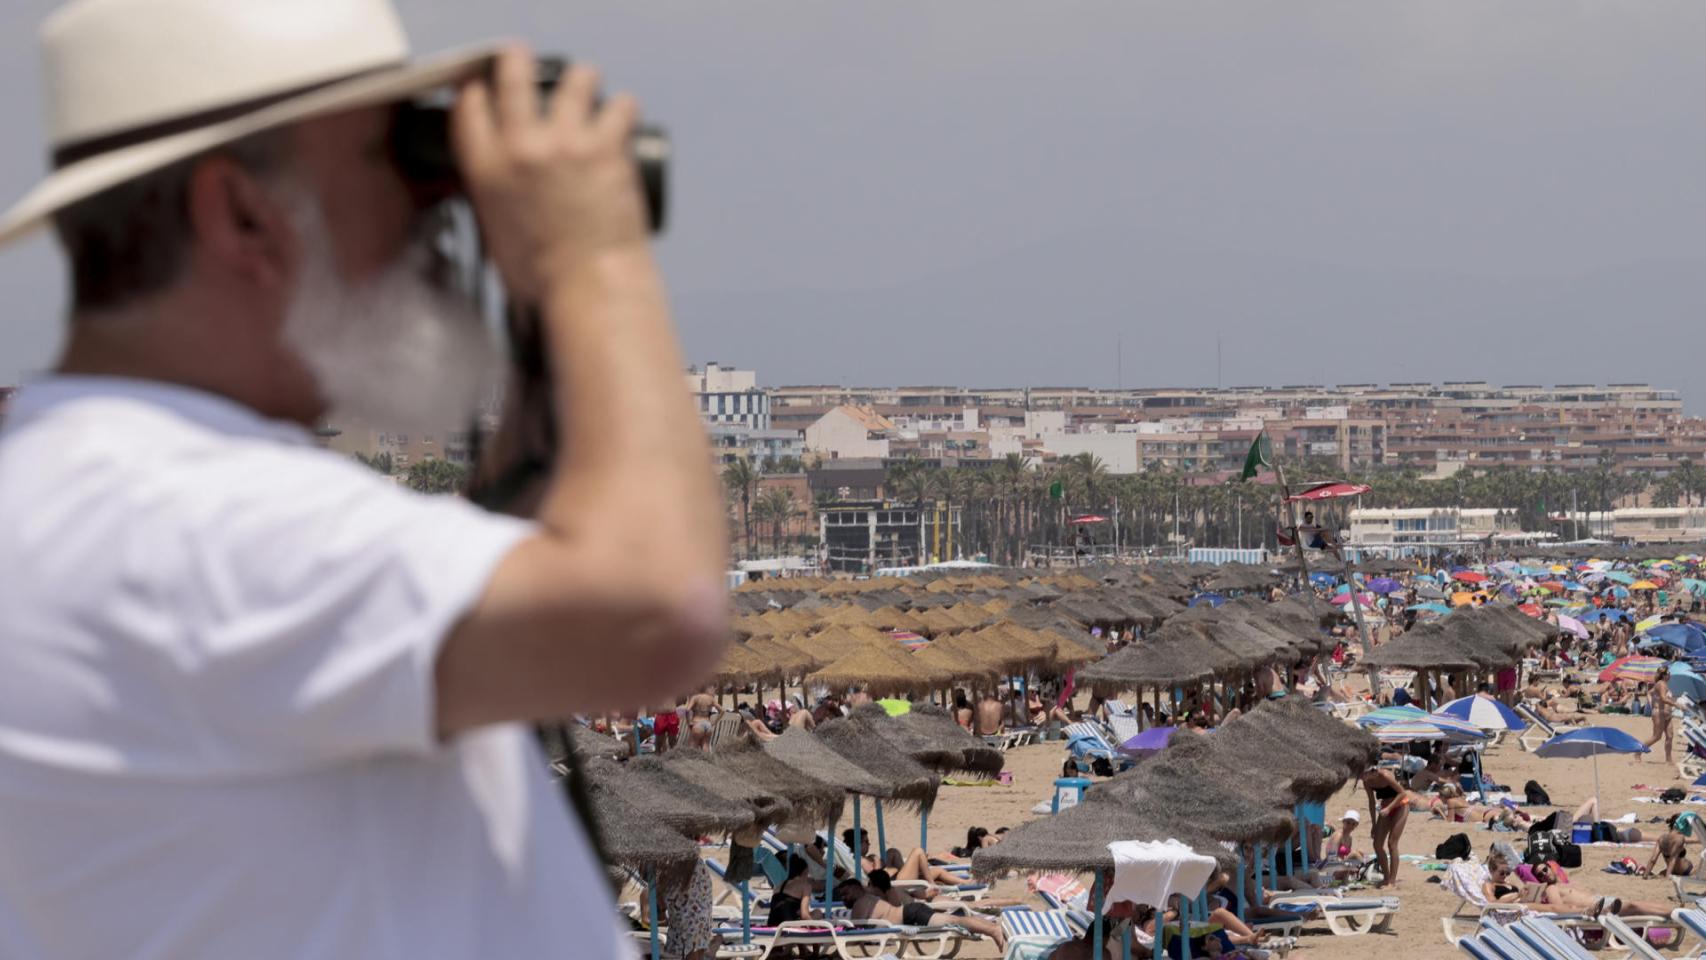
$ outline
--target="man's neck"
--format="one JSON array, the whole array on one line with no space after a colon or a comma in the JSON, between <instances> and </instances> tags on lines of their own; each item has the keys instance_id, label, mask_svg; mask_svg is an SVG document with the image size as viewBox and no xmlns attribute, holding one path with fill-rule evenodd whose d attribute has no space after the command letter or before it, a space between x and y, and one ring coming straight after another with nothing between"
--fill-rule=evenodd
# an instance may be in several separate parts
<instances>
[{"instance_id":1,"label":"man's neck","mask_svg":"<svg viewBox=\"0 0 1706 960\"><path fill-rule=\"evenodd\" d=\"M302 401L314 392L303 388L306 376L299 363L274 344L258 343L239 326L210 319L198 322L186 304L180 313L170 304L162 302L125 310L72 316L66 343L55 369L62 374L122 377L172 384L215 394L252 409L266 417L312 426L322 413L317 403Z\"/></svg>"}]
</instances>

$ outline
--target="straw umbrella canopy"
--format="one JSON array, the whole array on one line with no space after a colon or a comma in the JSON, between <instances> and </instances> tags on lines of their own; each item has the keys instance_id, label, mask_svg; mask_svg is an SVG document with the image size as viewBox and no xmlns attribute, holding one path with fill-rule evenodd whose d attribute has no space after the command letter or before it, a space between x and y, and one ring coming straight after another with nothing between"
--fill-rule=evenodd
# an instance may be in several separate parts
<instances>
[{"instance_id":1,"label":"straw umbrella canopy","mask_svg":"<svg viewBox=\"0 0 1706 960\"><path fill-rule=\"evenodd\" d=\"M752 808L757 826L768 826L788 819L793 814L793 804L785 795L765 788L714 764L708 754L699 750L669 750L661 757L638 758L631 764L638 770L655 764L671 775L725 799L745 803Z\"/></svg>"},{"instance_id":2,"label":"straw umbrella canopy","mask_svg":"<svg viewBox=\"0 0 1706 960\"><path fill-rule=\"evenodd\" d=\"M853 652L866 645L867 641L859 638L841 626L832 626L823 631L805 638L802 647L807 653L826 663L831 663Z\"/></svg>"},{"instance_id":3,"label":"straw umbrella canopy","mask_svg":"<svg viewBox=\"0 0 1706 960\"><path fill-rule=\"evenodd\" d=\"M1354 725L1334 718L1296 697L1265 701L1239 719L1262 725L1280 739L1296 745L1319 763L1344 769L1348 776L1355 776L1379 759L1380 743L1375 737Z\"/></svg>"},{"instance_id":4,"label":"straw umbrella canopy","mask_svg":"<svg viewBox=\"0 0 1706 960\"><path fill-rule=\"evenodd\" d=\"M1128 646L1078 672L1076 682L1086 685L1100 695L1115 695L1126 690L1165 688L1197 682L1210 676L1210 672L1180 644L1158 644L1146 641Z\"/></svg>"},{"instance_id":5,"label":"straw umbrella canopy","mask_svg":"<svg viewBox=\"0 0 1706 960\"><path fill-rule=\"evenodd\" d=\"M725 649L717 665L712 672L711 680L720 686L751 681L761 681L780 682L784 672L777 662L741 643L729 643Z\"/></svg>"},{"instance_id":6,"label":"straw umbrella canopy","mask_svg":"<svg viewBox=\"0 0 1706 960\"><path fill-rule=\"evenodd\" d=\"M1012 871L1027 873L1046 872L1080 873L1113 871L1114 865L1108 845L1115 842L1179 840L1200 854L1214 857L1223 868L1234 869L1238 860L1229 850L1187 821L1168 820L1156 815L1153 809L1143 805L1111 802L1084 802L1052 816L1031 820L1011 830L1000 843L976 850L970 863L973 875L988 880ZM1090 798L1099 793L1099 788L1090 790Z\"/></svg>"},{"instance_id":7,"label":"straw umbrella canopy","mask_svg":"<svg viewBox=\"0 0 1706 960\"><path fill-rule=\"evenodd\" d=\"M924 766L900 754L881 736L873 732L870 724L853 716L828 720L817 728L816 735L821 743L880 782L885 793L871 795L884 799L927 806L934 804L941 780Z\"/></svg>"},{"instance_id":8,"label":"straw umbrella canopy","mask_svg":"<svg viewBox=\"0 0 1706 960\"><path fill-rule=\"evenodd\" d=\"M1243 591L1266 590L1275 585L1276 579L1271 567L1242 564L1225 564L1220 572L1209 578L1205 585L1207 589L1218 592L1223 591Z\"/></svg>"},{"instance_id":9,"label":"straw umbrella canopy","mask_svg":"<svg viewBox=\"0 0 1706 960\"><path fill-rule=\"evenodd\" d=\"M1238 843L1281 842L1292 834L1295 824L1289 811L1282 809L1283 793L1270 780L1242 777L1209 761L1213 748L1196 734L1181 733L1162 751L1135 768L1100 784L1098 791L1108 798L1124 802L1143 801L1168 813L1168 819L1193 823L1204 833L1215 838Z\"/></svg>"},{"instance_id":10,"label":"straw umbrella canopy","mask_svg":"<svg viewBox=\"0 0 1706 960\"><path fill-rule=\"evenodd\" d=\"M846 788L819 778L800 766L789 763L756 744L738 741L720 747L707 755L712 765L766 793L785 798L791 806L794 818L811 822L832 822L839 819L845 802ZM849 772L833 763L817 765L820 773ZM801 737L809 739L810 735L802 731L792 731ZM671 756L677 753L690 753L696 751L670 751Z\"/></svg>"},{"instance_id":11,"label":"straw umbrella canopy","mask_svg":"<svg viewBox=\"0 0 1706 960\"><path fill-rule=\"evenodd\" d=\"M846 792L884 799L894 796L892 787L877 776L832 750L826 742L811 733L795 728L789 728L780 736L765 743L762 749L772 758L812 779L838 788Z\"/></svg>"},{"instance_id":12,"label":"straw umbrella canopy","mask_svg":"<svg viewBox=\"0 0 1706 960\"><path fill-rule=\"evenodd\" d=\"M661 886L676 887L686 882L697 865L700 857L698 845L681 834L664 826L618 794L608 791L594 791L591 797L593 818L597 825L603 854L613 864L630 868L648 876L656 875Z\"/></svg>"},{"instance_id":13,"label":"straw umbrella canopy","mask_svg":"<svg viewBox=\"0 0 1706 960\"><path fill-rule=\"evenodd\" d=\"M1207 737L1214 748L1217 762L1231 769L1244 771L1248 774L1269 776L1285 781L1298 799L1306 801L1326 801L1350 778L1344 767L1324 763L1310 756L1305 745L1292 743L1276 735L1260 721L1252 722L1242 715L1220 727Z\"/></svg>"},{"instance_id":14,"label":"straw umbrella canopy","mask_svg":"<svg viewBox=\"0 0 1706 960\"><path fill-rule=\"evenodd\" d=\"M567 751L572 751L575 757L585 760L594 758L619 759L626 757L630 751L630 743L592 730L576 722L567 722L557 727L558 734L544 737L549 759L555 762L567 760ZM562 741L563 735L568 739L566 745ZM546 727L548 735L551 727Z\"/></svg>"},{"instance_id":15,"label":"straw umbrella canopy","mask_svg":"<svg viewBox=\"0 0 1706 960\"><path fill-rule=\"evenodd\" d=\"M958 725L946 710L927 703L913 703L909 712L891 719L893 723L928 744L934 753L951 755L949 759L926 763L919 754L909 754L916 760L944 773L964 772L982 776L993 776L1003 770L1004 758L1000 751L990 746Z\"/></svg>"},{"instance_id":16,"label":"straw umbrella canopy","mask_svg":"<svg viewBox=\"0 0 1706 960\"><path fill-rule=\"evenodd\" d=\"M638 761L628 764L596 759L583 764L582 770L591 794L613 793L655 822L683 834L693 836L716 832L731 832L752 826L758 819L751 804L721 796L673 775L658 763L644 764Z\"/></svg>"},{"instance_id":17,"label":"straw umbrella canopy","mask_svg":"<svg viewBox=\"0 0 1706 960\"><path fill-rule=\"evenodd\" d=\"M746 642L747 649L768 659L787 676L800 676L823 665L808 649L784 639L768 637L760 638L755 637Z\"/></svg>"},{"instance_id":18,"label":"straw umbrella canopy","mask_svg":"<svg viewBox=\"0 0 1706 960\"><path fill-rule=\"evenodd\" d=\"M1481 658L1471 656L1456 640L1437 629L1428 629L1433 625L1423 625L1371 651L1363 661L1364 666L1380 669L1438 670L1451 671L1479 669Z\"/></svg>"},{"instance_id":19,"label":"straw umbrella canopy","mask_svg":"<svg viewBox=\"0 0 1706 960\"><path fill-rule=\"evenodd\" d=\"M945 642L933 642L922 646L909 656L924 664L926 668L941 672L950 678L950 682L974 684L995 682L1000 674L996 668Z\"/></svg>"},{"instance_id":20,"label":"straw umbrella canopy","mask_svg":"<svg viewBox=\"0 0 1706 960\"><path fill-rule=\"evenodd\" d=\"M807 682L835 689L862 687L875 698L908 693L920 693L951 684L952 677L903 651L892 641L865 643L827 666L807 675Z\"/></svg>"}]
</instances>

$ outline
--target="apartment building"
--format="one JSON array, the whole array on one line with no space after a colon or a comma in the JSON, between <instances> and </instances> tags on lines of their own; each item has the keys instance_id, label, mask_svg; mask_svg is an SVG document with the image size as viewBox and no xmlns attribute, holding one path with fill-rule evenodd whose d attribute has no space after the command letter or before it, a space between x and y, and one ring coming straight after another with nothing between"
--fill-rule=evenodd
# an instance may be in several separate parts
<instances>
[{"instance_id":1,"label":"apartment building","mask_svg":"<svg viewBox=\"0 0 1706 960\"><path fill-rule=\"evenodd\" d=\"M756 371L726 368L715 362L709 362L703 368L691 367L686 373L688 389L693 395L702 419L708 424L734 424L757 430L772 429L770 394L757 386Z\"/></svg>"}]
</instances>

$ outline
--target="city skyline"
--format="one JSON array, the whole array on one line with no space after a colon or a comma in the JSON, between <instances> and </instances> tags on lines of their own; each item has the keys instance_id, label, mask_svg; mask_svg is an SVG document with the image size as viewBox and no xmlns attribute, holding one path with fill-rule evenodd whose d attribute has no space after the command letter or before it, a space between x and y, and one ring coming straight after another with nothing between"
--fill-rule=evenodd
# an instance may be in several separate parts
<instances>
[{"instance_id":1,"label":"city skyline","mask_svg":"<svg viewBox=\"0 0 1706 960\"><path fill-rule=\"evenodd\" d=\"M1615 3L1331 2L1266 8L1226 3L1086 3L1039 18L1033 6L1007 0L882 7L754 0L707 9L691 3L550 5L540 0L398 0L420 52L505 34L597 61L613 86L633 90L676 140L671 229L660 246L688 356L726 358L792 382L1164 385L1485 380L1495 383L1648 382L1682 388L1689 413L1706 414L1706 392L1692 389L1699 317L1706 309L1706 126L1694 121L1693 91L1706 87L1706 7L1684 2ZM11 314L0 330L0 382L47 364L60 335L64 280L52 244L41 238L0 254L0 289ZM33 34L55 0L14 0L0 15L11 57L0 58L0 106L18 133L0 155L0 194L18 196L43 172L40 65Z\"/></svg>"}]
</instances>

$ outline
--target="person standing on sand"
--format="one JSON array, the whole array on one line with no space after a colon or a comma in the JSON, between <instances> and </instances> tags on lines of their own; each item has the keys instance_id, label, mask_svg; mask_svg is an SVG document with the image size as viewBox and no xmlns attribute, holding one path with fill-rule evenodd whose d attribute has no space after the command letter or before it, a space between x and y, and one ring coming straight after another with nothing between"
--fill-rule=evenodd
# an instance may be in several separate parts
<instances>
[{"instance_id":1,"label":"person standing on sand","mask_svg":"<svg viewBox=\"0 0 1706 960\"><path fill-rule=\"evenodd\" d=\"M1407 790L1400 784L1389 770L1372 765L1364 771L1360 779L1368 798L1371 820L1371 841L1383 878L1381 886L1394 888L1397 884L1397 873L1400 861L1399 844L1408 816Z\"/></svg>"},{"instance_id":2,"label":"person standing on sand","mask_svg":"<svg viewBox=\"0 0 1706 960\"><path fill-rule=\"evenodd\" d=\"M1643 742L1642 746L1650 748L1662 738L1664 742L1664 764L1671 765L1674 742L1672 722L1676 702L1668 687L1670 667L1666 665L1659 669L1652 683L1651 699L1652 736Z\"/></svg>"}]
</instances>

